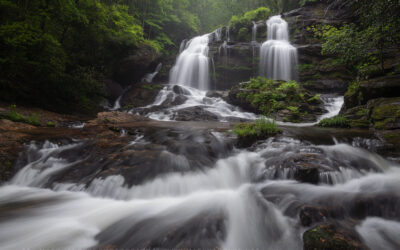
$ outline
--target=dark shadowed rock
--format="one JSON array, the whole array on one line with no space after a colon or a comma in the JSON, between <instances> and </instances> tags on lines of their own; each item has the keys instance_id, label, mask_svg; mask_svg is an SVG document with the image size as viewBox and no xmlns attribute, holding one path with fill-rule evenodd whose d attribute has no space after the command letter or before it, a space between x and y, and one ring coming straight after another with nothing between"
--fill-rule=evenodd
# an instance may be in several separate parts
<instances>
[{"instance_id":1,"label":"dark shadowed rock","mask_svg":"<svg viewBox=\"0 0 400 250\"><path fill-rule=\"evenodd\" d=\"M122 108L132 109L131 108L143 107L152 104L155 100L158 94L162 88L162 85L145 83L140 83L132 86L124 93L120 101Z\"/></svg>"},{"instance_id":2,"label":"dark shadowed rock","mask_svg":"<svg viewBox=\"0 0 400 250\"><path fill-rule=\"evenodd\" d=\"M191 107L178 110L176 112L174 116L174 119L178 121L218 121L219 117L216 115L206 110L202 107L198 106L194 107Z\"/></svg>"}]
</instances>

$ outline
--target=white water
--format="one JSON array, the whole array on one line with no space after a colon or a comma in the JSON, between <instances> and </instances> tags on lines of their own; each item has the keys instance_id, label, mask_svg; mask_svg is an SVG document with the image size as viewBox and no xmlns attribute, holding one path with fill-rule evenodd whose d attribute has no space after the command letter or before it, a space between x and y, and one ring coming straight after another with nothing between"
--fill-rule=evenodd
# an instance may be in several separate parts
<instances>
[{"instance_id":1,"label":"white water","mask_svg":"<svg viewBox=\"0 0 400 250\"><path fill-rule=\"evenodd\" d=\"M147 115L150 118L156 120L173 121L177 111L187 108L194 107L201 107L205 110L210 112L219 117L221 122L227 121L227 118L240 118L244 119L253 120L257 118L255 114L243 111L239 108L229 104L225 102L222 98L216 97L206 97L207 91L197 89L184 86L179 86L187 92L181 95L186 96L187 100L183 104L167 108L160 111L152 112ZM156 98L155 102L151 105L146 107L148 108L161 105L167 100L168 96L172 96L172 100L176 100L177 94L173 92L173 86L172 85L163 88L160 92Z\"/></svg>"},{"instance_id":2,"label":"white water","mask_svg":"<svg viewBox=\"0 0 400 250\"><path fill-rule=\"evenodd\" d=\"M187 92L183 95L188 99L182 104L170 107L157 111L148 113L146 116L155 120L170 121L174 121L175 119L176 112L183 109L193 107L202 107L203 109L212 113L219 117L219 121L224 122L229 121L229 118L234 118L250 120L254 120L261 117L260 116L250 112L246 112L235 106L229 104L221 98L217 97L207 97L207 91L204 91L193 88L183 86L179 86ZM313 126L319 123L322 119L335 116L339 113L344 101L343 96L335 97L327 97L322 94L321 98L324 103L324 106L328 112L319 117L316 122L307 123L303 123L277 122L278 125L302 127ZM149 108L157 106L162 106L168 99L170 96L174 101L178 95L173 90L173 86L171 85L163 88L159 93L154 103L143 108Z\"/></svg>"},{"instance_id":3,"label":"white water","mask_svg":"<svg viewBox=\"0 0 400 250\"><path fill-rule=\"evenodd\" d=\"M208 45L209 41L209 34L204 35L196 37L189 41L186 45L184 50L180 53L174 66L171 70L170 77L170 84L182 85L199 89L204 90L208 90L210 86L209 62L208 53L209 49Z\"/></svg>"},{"instance_id":4,"label":"white water","mask_svg":"<svg viewBox=\"0 0 400 250\"><path fill-rule=\"evenodd\" d=\"M289 38L288 25L286 21L281 18L281 16L274 16L267 20L267 28L268 40L262 44L260 52L260 75L270 79L290 81L297 78L296 68L297 62L297 49L289 43Z\"/></svg>"},{"instance_id":5,"label":"white water","mask_svg":"<svg viewBox=\"0 0 400 250\"><path fill-rule=\"evenodd\" d=\"M149 73L144 76L142 80L142 82L152 83L153 80L156 75L158 74L162 67L162 63L159 63L156 68L154 72L153 73Z\"/></svg>"},{"instance_id":6,"label":"white water","mask_svg":"<svg viewBox=\"0 0 400 250\"><path fill-rule=\"evenodd\" d=\"M253 22L252 35L252 42L256 42L257 40L257 27L258 27L257 23L253 21L252 24Z\"/></svg>"},{"instance_id":7,"label":"white water","mask_svg":"<svg viewBox=\"0 0 400 250\"><path fill-rule=\"evenodd\" d=\"M240 151L230 157L220 160L209 170L184 174L172 173L129 188L122 176L110 176L104 179L94 179L87 188L83 184L63 183L53 185L54 190L43 188L44 183L59 171L59 162L63 162L65 168L72 165L59 155L64 151L79 146L79 143L61 147L47 142L41 149L34 143L29 149L36 158L23 168L10 183L0 188L0 207L11 213L0 221L0 242L0 249L79 249L95 247L100 243L129 233L129 244L119 241L114 242L125 248L144 248L149 241L159 237L164 237L197 216L216 214L223 217L223 224L226 228L226 237L218 236L219 245L224 249L302 249L301 234L305 229L299 225L298 216L289 216L285 212L300 203L309 204L320 201L331 200L338 204L356 200L360 194L381 194L397 192L400 188L400 168L374 154L343 144L328 146L308 146L292 138L274 142L270 140L254 152ZM359 176L342 175L349 177L334 186L323 185L319 186L299 183L289 180L283 175L277 180L271 180L269 171L278 169L274 159L282 159L302 151L311 153L313 148L324 151L328 160L339 160L346 164L345 168L349 171L359 172ZM399 222L377 218L366 218L364 222L357 226L357 230L371 249L396 249L400 245L397 234L399 227ZM372 167L361 173L351 162L365 161ZM19 207L7 209L7 204ZM267 200L270 195L279 199ZM132 227L138 230L127 232ZM202 246L191 246L197 248Z\"/></svg>"}]
</instances>

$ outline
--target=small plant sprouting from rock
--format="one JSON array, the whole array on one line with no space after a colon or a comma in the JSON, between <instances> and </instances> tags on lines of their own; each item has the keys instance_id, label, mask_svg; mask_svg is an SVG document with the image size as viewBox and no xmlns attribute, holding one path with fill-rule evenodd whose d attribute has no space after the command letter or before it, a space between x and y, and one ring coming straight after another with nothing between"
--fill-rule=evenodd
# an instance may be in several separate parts
<instances>
[{"instance_id":1,"label":"small plant sprouting from rock","mask_svg":"<svg viewBox=\"0 0 400 250\"><path fill-rule=\"evenodd\" d=\"M8 119L15 122L21 122L30 124L35 126L39 126L40 125L39 116L38 114L34 114L30 116L27 116L27 117L21 114L16 110L17 106L14 104L15 105L10 105L9 110L6 115L6 119Z\"/></svg>"},{"instance_id":2,"label":"small plant sprouting from rock","mask_svg":"<svg viewBox=\"0 0 400 250\"><path fill-rule=\"evenodd\" d=\"M251 146L255 141L260 140L267 139L268 137L273 136L281 132L280 128L277 128L275 120L267 120L265 117L258 119L254 122L250 123L241 123L235 126L233 131L238 137L238 145L242 147Z\"/></svg>"},{"instance_id":3,"label":"small plant sprouting from rock","mask_svg":"<svg viewBox=\"0 0 400 250\"><path fill-rule=\"evenodd\" d=\"M320 121L318 125L318 126L323 127L333 127L346 128L350 127L349 124L348 120L343 116L341 115L336 116L331 118L326 118Z\"/></svg>"}]
</instances>

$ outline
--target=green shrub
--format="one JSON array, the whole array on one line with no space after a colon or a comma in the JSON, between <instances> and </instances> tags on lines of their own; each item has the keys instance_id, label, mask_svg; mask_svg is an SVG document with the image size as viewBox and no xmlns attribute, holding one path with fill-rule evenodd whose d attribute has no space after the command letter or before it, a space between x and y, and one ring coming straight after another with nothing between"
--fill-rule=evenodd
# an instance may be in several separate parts
<instances>
[{"instance_id":1,"label":"green shrub","mask_svg":"<svg viewBox=\"0 0 400 250\"><path fill-rule=\"evenodd\" d=\"M39 120L39 116L38 114L34 114L31 116L26 117L16 111L16 105L10 105L9 110L6 115L6 119L8 119L15 122L20 122L27 123L32 125L39 126L40 124Z\"/></svg>"},{"instance_id":2,"label":"green shrub","mask_svg":"<svg viewBox=\"0 0 400 250\"><path fill-rule=\"evenodd\" d=\"M40 124L39 117L41 117L37 114L33 114L32 116L26 117L25 122L32 125L37 126L41 125Z\"/></svg>"},{"instance_id":3,"label":"green shrub","mask_svg":"<svg viewBox=\"0 0 400 250\"><path fill-rule=\"evenodd\" d=\"M241 123L235 126L233 132L239 136L240 137L254 137L254 136L258 138L263 137L267 137L273 135L280 132L281 131L277 128L276 123L274 120L270 121L265 118L259 118L261 119L257 119L254 123Z\"/></svg>"},{"instance_id":4,"label":"green shrub","mask_svg":"<svg viewBox=\"0 0 400 250\"><path fill-rule=\"evenodd\" d=\"M340 115L330 118L326 118L320 121L318 125L318 126L323 127L333 127L346 128L350 127L349 122L344 116Z\"/></svg>"},{"instance_id":5,"label":"green shrub","mask_svg":"<svg viewBox=\"0 0 400 250\"><path fill-rule=\"evenodd\" d=\"M229 21L229 25L231 28L233 32L239 32L240 27L246 27L250 26L252 21L266 20L269 16L270 12L271 12L269 8L264 7L260 7L260 8L253 10L247 12L240 16L232 16L231 20Z\"/></svg>"},{"instance_id":6,"label":"green shrub","mask_svg":"<svg viewBox=\"0 0 400 250\"><path fill-rule=\"evenodd\" d=\"M47 124L48 127L55 127L55 123L51 121L50 120Z\"/></svg>"}]
</instances>

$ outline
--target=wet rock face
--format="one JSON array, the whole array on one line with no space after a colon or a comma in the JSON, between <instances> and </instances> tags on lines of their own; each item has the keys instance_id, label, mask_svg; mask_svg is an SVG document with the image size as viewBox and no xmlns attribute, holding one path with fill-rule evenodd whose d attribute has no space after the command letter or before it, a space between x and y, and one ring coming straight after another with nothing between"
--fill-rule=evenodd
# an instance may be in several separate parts
<instances>
[{"instance_id":1,"label":"wet rock face","mask_svg":"<svg viewBox=\"0 0 400 250\"><path fill-rule=\"evenodd\" d=\"M155 100L159 92L162 88L162 85L154 84L143 83L139 83L132 86L124 93L121 99L121 107L124 109L130 109L138 107L143 107L152 104Z\"/></svg>"},{"instance_id":2,"label":"wet rock face","mask_svg":"<svg viewBox=\"0 0 400 250\"><path fill-rule=\"evenodd\" d=\"M104 81L104 87L106 95L106 98L112 103L123 93L123 89L120 84L112 80L108 79Z\"/></svg>"},{"instance_id":3,"label":"wet rock face","mask_svg":"<svg viewBox=\"0 0 400 250\"><path fill-rule=\"evenodd\" d=\"M86 136L86 140L82 141L62 140L56 140L57 144L61 145L75 143L76 147L64 150L59 155L55 154L52 156L64 158L67 162L76 163L64 171L59 172L42 184L50 187L54 183L81 183L88 186L94 179L105 179L111 176L123 176L126 186L138 185L162 175L175 172L184 173L192 171L198 171L212 166L220 157L225 156L232 150L232 142L222 140L209 130L198 130L175 128L160 128L151 126L131 127L127 125L109 123L93 126L89 123L82 132L86 130L92 134ZM16 166L17 170L26 165L28 157L32 157L27 151ZM42 147L39 142L37 147ZM125 130L125 135L121 133Z\"/></svg>"},{"instance_id":4,"label":"wet rock face","mask_svg":"<svg viewBox=\"0 0 400 250\"><path fill-rule=\"evenodd\" d=\"M129 220L123 220L111 226L97 236L100 243L99 248L110 246L117 248L130 248L133 246L140 248L150 249L169 248L178 248L191 249L195 248L204 249L215 249L220 248L220 243L226 238L226 229L223 215L210 211L210 213L197 216L189 220L182 224L177 220L176 227L168 231L158 224L163 222L162 218L155 218L144 220L136 224ZM115 234L116 230L124 232L123 234ZM154 234L160 235L154 239ZM153 234L148 233L150 230Z\"/></svg>"},{"instance_id":5,"label":"wet rock face","mask_svg":"<svg viewBox=\"0 0 400 250\"><path fill-rule=\"evenodd\" d=\"M301 82L306 82L305 88L320 93L333 93L331 92L344 93L346 89L351 78L351 74L347 70L345 66L337 63L334 56L326 56L321 54L321 45L322 41L315 38L313 32L310 28L316 25L331 25L336 26L341 24L350 20L352 14L343 8L337 8L333 5L329 5L323 2L314 2L308 4L304 7L283 14L284 19L288 22L290 31L291 42L298 48L299 60L299 77Z\"/></svg>"},{"instance_id":6,"label":"wet rock face","mask_svg":"<svg viewBox=\"0 0 400 250\"><path fill-rule=\"evenodd\" d=\"M360 83L358 88L352 91L348 91L345 96L344 102L344 106L342 108L342 112L355 107L358 106L367 104L371 100L379 98L387 98L398 97L400 94L400 75L396 75L392 76L388 76L376 78L371 79Z\"/></svg>"},{"instance_id":7,"label":"wet rock face","mask_svg":"<svg viewBox=\"0 0 400 250\"><path fill-rule=\"evenodd\" d=\"M137 50L135 54L131 55L123 60L116 68L117 69L114 73L112 79L126 87L134 83L138 83L145 74L147 72L151 72L151 65L159 56L155 51L147 47L144 47Z\"/></svg>"}]
</instances>

